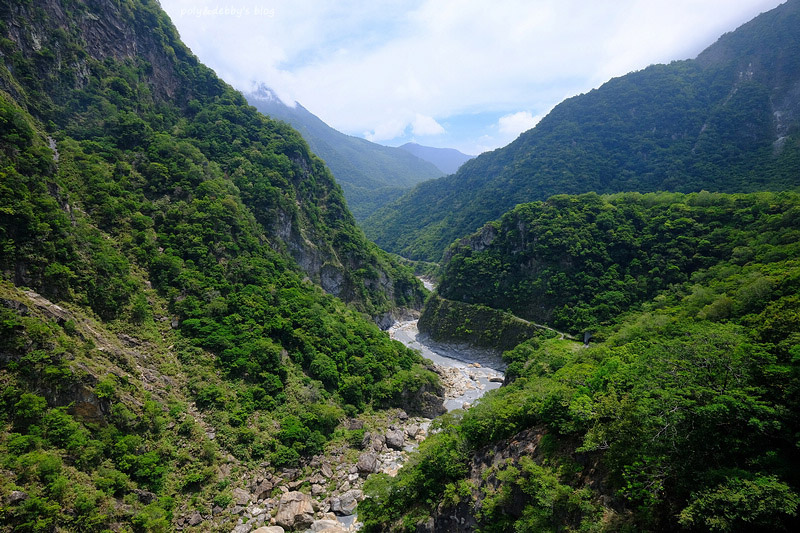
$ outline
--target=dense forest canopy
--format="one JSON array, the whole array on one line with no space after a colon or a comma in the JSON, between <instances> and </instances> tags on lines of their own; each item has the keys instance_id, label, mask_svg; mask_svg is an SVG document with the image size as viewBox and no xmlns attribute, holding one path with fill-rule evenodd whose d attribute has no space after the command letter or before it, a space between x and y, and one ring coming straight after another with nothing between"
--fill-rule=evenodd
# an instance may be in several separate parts
<instances>
[{"instance_id":1,"label":"dense forest canopy","mask_svg":"<svg viewBox=\"0 0 800 533\"><path fill-rule=\"evenodd\" d=\"M441 432L426 441L418 456L395 478L373 478L363 510L368 531L399 530L428 521L444 531L460 520L481 531L792 531L798 526L798 393L800 389L800 266L798 244L800 197L796 193L714 194L630 194L557 196L545 202L522 205L449 250L439 291L447 296L513 310L557 326L594 329L594 338L586 345L544 329L505 353L507 385L484 396L473 408L441 421ZM479 328L474 316L462 310L453 321L472 319L471 328Z\"/></svg>"}]
</instances>

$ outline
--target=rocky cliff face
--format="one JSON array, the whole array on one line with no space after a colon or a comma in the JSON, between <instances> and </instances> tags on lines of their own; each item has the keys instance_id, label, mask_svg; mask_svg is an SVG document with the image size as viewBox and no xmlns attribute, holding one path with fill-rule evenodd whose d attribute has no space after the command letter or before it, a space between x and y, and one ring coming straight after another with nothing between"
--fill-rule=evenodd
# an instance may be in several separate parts
<instances>
[{"instance_id":1,"label":"rocky cliff face","mask_svg":"<svg viewBox=\"0 0 800 533\"><path fill-rule=\"evenodd\" d=\"M153 105L164 113L175 107L192 116L203 102L227 99L230 89L197 59L180 41L176 31L154 0L142 0L129 5L106 0L64 3L58 0L45 0L40 2L5 4L0 10L4 24L0 31L4 38L0 51L8 70L0 76L0 90L6 91L42 122L51 121L62 127L74 129L76 122L87 122L85 106L93 104L85 93L100 88L111 92L122 108L126 98L139 103L130 110L148 122L150 118L143 110ZM347 208L341 191L328 170L305 146L291 146L287 152L290 168L275 169L291 177L283 194L283 200L270 206L252 205L259 221L268 230L266 237L275 249L288 253L313 281L330 293L376 316L394 307L420 308L422 301L422 287L413 276L365 239ZM147 136L146 127L131 116L119 122L120 135L134 136L136 142ZM103 63L112 60L126 65L133 76L106 78L107 67ZM212 145L202 149L207 157L226 166L236 162L219 160L225 151L223 147ZM235 106L247 106L244 98L237 94ZM252 138L246 140L251 144L266 143L267 139Z\"/></svg>"},{"instance_id":2,"label":"rocky cliff face","mask_svg":"<svg viewBox=\"0 0 800 533\"><path fill-rule=\"evenodd\" d=\"M149 66L145 78L155 98L164 100L176 97L181 81L175 67L175 59L188 60L196 64L196 60L184 46L172 47L172 54L164 53L164 44L174 45L177 35L172 27L159 20L156 2L145 2L141 5L149 13L135 12L129 6L108 0L94 0L65 4L59 0L43 0L35 2L11 2L1 9L7 37L16 44L15 52L34 65L34 69L43 80L59 78L64 81L72 81L80 89L90 82L90 60L102 61L109 57L119 61L145 60ZM15 96L22 96L10 79L0 79L0 87ZM71 39L78 39L81 45L80 51L70 44ZM15 75L19 73L12 64L10 70Z\"/></svg>"}]
</instances>

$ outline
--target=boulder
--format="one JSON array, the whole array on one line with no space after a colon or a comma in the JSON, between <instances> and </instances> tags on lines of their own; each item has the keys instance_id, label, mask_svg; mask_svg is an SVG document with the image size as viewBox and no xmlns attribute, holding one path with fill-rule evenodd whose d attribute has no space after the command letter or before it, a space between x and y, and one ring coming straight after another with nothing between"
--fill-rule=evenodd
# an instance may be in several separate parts
<instances>
[{"instance_id":1,"label":"boulder","mask_svg":"<svg viewBox=\"0 0 800 533\"><path fill-rule=\"evenodd\" d=\"M383 448L386 442L386 437L383 435L376 435L372 437L371 446L373 450L380 452Z\"/></svg>"},{"instance_id":2,"label":"boulder","mask_svg":"<svg viewBox=\"0 0 800 533\"><path fill-rule=\"evenodd\" d=\"M189 517L188 522L187 522L189 526L197 526L201 524L203 520L203 519L199 512L195 512Z\"/></svg>"},{"instance_id":3,"label":"boulder","mask_svg":"<svg viewBox=\"0 0 800 533\"><path fill-rule=\"evenodd\" d=\"M28 494L22 491L14 490L9 494L8 498L8 502L13 505L17 504L28 499Z\"/></svg>"},{"instance_id":4,"label":"boulder","mask_svg":"<svg viewBox=\"0 0 800 533\"><path fill-rule=\"evenodd\" d=\"M374 452L365 452L360 455L356 467L357 465L358 472L361 473L367 474L375 472L377 468L377 454Z\"/></svg>"},{"instance_id":5,"label":"boulder","mask_svg":"<svg viewBox=\"0 0 800 533\"><path fill-rule=\"evenodd\" d=\"M285 533L284 528L279 526L263 526L253 531L252 533Z\"/></svg>"},{"instance_id":6,"label":"boulder","mask_svg":"<svg viewBox=\"0 0 800 533\"><path fill-rule=\"evenodd\" d=\"M404 442L404 435L403 431L399 430L391 430L386 433L386 445L391 448L396 449L402 449Z\"/></svg>"},{"instance_id":7,"label":"boulder","mask_svg":"<svg viewBox=\"0 0 800 533\"><path fill-rule=\"evenodd\" d=\"M278 505L278 510L275 518L276 524L283 527L292 529L297 528L303 528L311 525L314 521L314 509L311 497L301 492L294 491L283 494Z\"/></svg>"},{"instance_id":8,"label":"boulder","mask_svg":"<svg viewBox=\"0 0 800 533\"><path fill-rule=\"evenodd\" d=\"M269 481L263 480L253 488L252 493L255 500L260 500L265 499L269 497L274 486Z\"/></svg>"},{"instance_id":9,"label":"boulder","mask_svg":"<svg viewBox=\"0 0 800 533\"><path fill-rule=\"evenodd\" d=\"M250 502L251 496L249 492L240 488L236 488L232 490L234 500L238 506L246 506Z\"/></svg>"},{"instance_id":10,"label":"boulder","mask_svg":"<svg viewBox=\"0 0 800 533\"><path fill-rule=\"evenodd\" d=\"M343 532L342 524L335 520L322 519L314 522L311 526L311 531L315 533L319 533L324 532L326 533Z\"/></svg>"},{"instance_id":11,"label":"boulder","mask_svg":"<svg viewBox=\"0 0 800 533\"><path fill-rule=\"evenodd\" d=\"M331 498L331 510L338 514L347 516L352 515L355 511L359 500L363 498L363 492L359 490L353 489L346 492L337 497Z\"/></svg>"},{"instance_id":12,"label":"boulder","mask_svg":"<svg viewBox=\"0 0 800 533\"><path fill-rule=\"evenodd\" d=\"M350 419L346 421L346 426L348 430L358 430L363 429L365 423L361 420L355 419Z\"/></svg>"}]
</instances>

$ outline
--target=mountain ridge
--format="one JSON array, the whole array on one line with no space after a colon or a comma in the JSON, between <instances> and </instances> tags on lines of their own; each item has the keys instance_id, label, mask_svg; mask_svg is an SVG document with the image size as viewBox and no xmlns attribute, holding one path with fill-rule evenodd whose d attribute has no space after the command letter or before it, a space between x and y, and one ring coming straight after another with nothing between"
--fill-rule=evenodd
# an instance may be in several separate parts
<instances>
[{"instance_id":1,"label":"mountain ridge","mask_svg":"<svg viewBox=\"0 0 800 533\"><path fill-rule=\"evenodd\" d=\"M475 157L465 154L454 148L439 148L421 145L413 142L408 142L398 147L409 152L436 165L440 170L446 174L453 174L467 161Z\"/></svg>"},{"instance_id":2,"label":"mountain ridge","mask_svg":"<svg viewBox=\"0 0 800 533\"><path fill-rule=\"evenodd\" d=\"M423 181L442 176L443 172L432 163L398 148L388 147L336 131L297 102L294 107L285 105L268 87L262 85L257 91L245 94L249 102L266 115L285 121L298 130L309 144L313 152L323 159L329 167L345 193L349 207L359 221L364 219L379 207L399 197L403 191Z\"/></svg>"},{"instance_id":3,"label":"mountain ridge","mask_svg":"<svg viewBox=\"0 0 800 533\"><path fill-rule=\"evenodd\" d=\"M628 191L650 192L655 190L745 192L768 188L776 190L797 188L800 159L797 112L800 44L797 28L800 23L800 2L792 0L727 34L693 60L677 61L667 65L656 65L608 81L599 88L563 101L533 128L505 147L482 155L466 163L455 175L427 182L376 213L364 224L369 236L387 250L414 259L437 261L448 245L520 203L545 199L554 194L606 193Z\"/></svg>"}]
</instances>

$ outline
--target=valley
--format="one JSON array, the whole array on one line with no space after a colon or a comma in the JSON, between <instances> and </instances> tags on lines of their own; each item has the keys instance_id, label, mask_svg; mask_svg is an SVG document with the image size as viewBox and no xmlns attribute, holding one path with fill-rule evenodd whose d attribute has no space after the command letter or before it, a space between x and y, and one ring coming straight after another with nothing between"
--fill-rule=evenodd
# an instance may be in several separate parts
<instances>
[{"instance_id":1,"label":"valley","mask_svg":"<svg viewBox=\"0 0 800 533\"><path fill-rule=\"evenodd\" d=\"M800 529L800 0L789 0L722 36L693 59L652 65L565 100L538 121L528 111L506 115L531 126L509 145L475 157L411 142L394 149L335 131L300 105L287 107L265 83L243 96L189 50L158 0L28 0L0 6L0 532L428 533L585 532L774 532ZM452 124L415 111L393 128L405 136L436 136Z\"/></svg>"}]
</instances>

